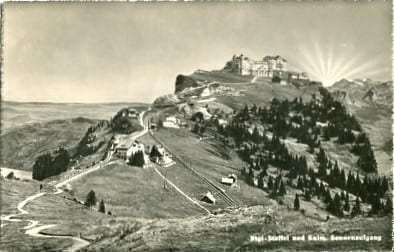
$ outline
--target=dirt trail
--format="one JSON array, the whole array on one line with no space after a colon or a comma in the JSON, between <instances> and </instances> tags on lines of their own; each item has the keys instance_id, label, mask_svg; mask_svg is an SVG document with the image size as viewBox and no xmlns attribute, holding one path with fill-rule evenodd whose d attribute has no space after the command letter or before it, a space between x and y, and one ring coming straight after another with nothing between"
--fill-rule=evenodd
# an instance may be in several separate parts
<instances>
[{"instance_id":1,"label":"dirt trail","mask_svg":"<svg viewBox=\"0 0 394 252\"><path fill-rule=\"evenodd\" d=\"M43 234L42 231L46 229L52 228L56 226L56 224L39 225L39 221L28 219L17 219L18 216L23 215L29 214L29 212L23 209L29 202L34 200L45 195L45 192L41 192L28 197L22 201L17 204L17 210L20 212L16 214L5 215L1 216L1 228L8 224L4 223L4 221L13 222L19 222L24 221L30 223L25 226L22 229L26 230L25 234L36 237L56 238L67 239L72 239L74 244L65 251L77 251L90 244L89 242L81 238L76 236L64 235L59 235ZM54 186L56 190L52 193L55 195L62 193L64 191L60 188L70 182L80 178L85 175L95 171L109 164L111 164L110 160L112 156L112 150L108 155L106 160L102 163L100 163L83 172L61 181L56 184L52 182L48 185ZM146 111L143 111L140 115L139 121L144 128L142 131L132 136L135 139L142 136L148 132L148 127L144 125L143 120L143 116Z\"/></svg>"}]
</instances>

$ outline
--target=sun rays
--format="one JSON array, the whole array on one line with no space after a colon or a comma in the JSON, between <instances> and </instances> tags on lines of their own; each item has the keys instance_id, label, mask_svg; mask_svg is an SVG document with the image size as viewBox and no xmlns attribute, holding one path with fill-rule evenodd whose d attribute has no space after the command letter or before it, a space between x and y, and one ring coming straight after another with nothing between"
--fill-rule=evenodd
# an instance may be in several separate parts
<instances>
[{"instance_id":1,"label":"sun rays","mask_svg":"<svg viewBox=\"0 0 394 252\"><path fill-rule=\"evenodd\" d=\"M297 64L297 69L308 73L313 80L321 81L323 85L328 86L343 78L351 79L358 78L363 78L379 74L388 70L381 67L381 63L378 59L379 57L368 55L368 52L359 51L343 43L339 50L337 44L329 43L323 48L317 40L311 40L308 45L301 45L297 47L297 58L292 60ZM338 48L335 51L334 48Z\"/></svg>"}]
</instances>

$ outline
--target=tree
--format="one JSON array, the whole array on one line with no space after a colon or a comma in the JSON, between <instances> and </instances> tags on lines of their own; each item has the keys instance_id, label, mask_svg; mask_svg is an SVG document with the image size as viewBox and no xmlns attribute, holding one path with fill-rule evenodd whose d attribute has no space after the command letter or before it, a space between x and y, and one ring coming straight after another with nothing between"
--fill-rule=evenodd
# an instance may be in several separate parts
<instances>
[{"instance_id":1,"label":"tree","mask_svg":"<svg viewBox=\"0 0 394 252\"><path fill-rule=\"evenodd\" d=\"M298 194L296 194L294 202L294 208L295 210L299 210L300 208L300 203Z\"/></svg>"},{"instance_id":2,"label":"tree","mask_svg":"<svg viewBox=\"0 0 394 252\"><path fill-rule=\"evenodd\" d=\"M279 76L274 76L272 79L272 83L280 83L281 80Z\"/></svg>"},{"instance_id":3,"label":"tree","mask_svg":"<svg viewBox=\"0 0 394 252\"><path fill-rule=\"evenodd\" d=\"M252 133L252 141L256 143L261 143L262 141L262 137L259 132L256 126L255 126Z\"/></svg>"},{"instance_id":4,"label":"tree","mask_svg":"<svg viewBox=\"0 0 394 252\"><path fill-rule=\"evenodd\" d=\"M85 206L90 207L90 208L95 205L96 205L97 201L97 199L94 191L92 189L87 195L85 203Z\"/></svg>"},{"instance_id":5,"label":"tree","mask_svg":"<svg viewBox=\"0 0 394 252\"><path fill-rule=\"evenodd\" d=\"M351 215L353 217L357 215L361 214L361 209L360 200L358 196L356 199L356 202L352 210Z\"/></svg>"},{"instance_id":6,"label":"tree","mask_svg":"<svg viewBox=\"0 0 394 252\"><path fill-rule=\"evenodd\" d=\"M15 177L14 172L12 172L8 173L9 174L5 177L8 179L14 179Z\"/></svg>"},{"instance_id":7,"label":"tree","mask_svg":"<svg viewBox=\"0 0 394 252\"><path fill-rule=\"evenodd\" d=\"M162 154L158 151L158 147L155 145L154 144L151 150L150 155L149 154L150 159L156 161L157 159L162 157Z\"/></svg>"},{"instance_id":8,"label":"tree","mask_svg":"<svg viewBox=\"0 0 394 252\"><path fill-rule=\"evenodd\" d=\"M387 214L391 214L393 213L393 209L392 200L389 198L388 198L385 205L384 209L384 213Z\"/></svg>"},{"instance_id":9,"label":"tree","mask_svg":"<svg viewBox=\"0 0 394 252\"><path fill-rule=\"evenodd\" d=\"M304 185L304 184L303 180L301 176L299 176L297 183L297 188L301 190L303 189Z\"/></svg>"},{"instance_id":10,"label":"tree","mask_svg":"<svg viewBox=\"0 0 394 252\"><path fill-rule=\"evenodd\" d=\"M142 167L145 163L144 155L143 151L140 150L131 155L129 159L129 164L133 166L137 166Z\"/></svg>"},{"instance_id":11,"label":"tree","mask_svg":"<svg viewBox=\"0 0 394 252\"><path fill-rule=\"evenodd\" d=\"M262 173L264 172L260 173L258 181L258 187L262 189L264 189L264 173Z\"/></svg>"},{"instance_id":12,"label":"tree","mask_svg":"<svg viewBox=\"0 0 394 252\"><path fill-rule=\"evenodd\" d=\"M201 126L199 130L199 132L201 136L202 138L204 133L205 132L206 128L205 126Z\"/></svg>"},{"instance_id":13,"label":"tree","mask_svg":"<svg viewBox=\"0 0 394 252\"><path fill-rule=\"evenodd\" d=\"M101 200L99 204L99 208L98 211L104 213L105 213L105 204L103 200Z\"/></svg>"},{"instance_id":14,"label":"tree","mask_svg":"<svg viewBox=\"0 0 394 252\"><path fill-rule=\"evenodd\" d=\"M159 118L157 122L157 127L159 128L163 128L163 121Z\"/></svg>"},{"instance_id":15,"label":"tree","mask_svg":"<svg viewBox=\"0 0 394 252\"><path fill-rule=\"evenodd\" d=\"M310 190L306 190L305 193L305 199L306 201L310 201L311 199L311 195Z\"/></svg>"},{"instance_id":16,"label":"tree","mask_svg":"<svg viewBox=\"0 0 394 252\"><path fill-rule=\"evenodd\" d=\"M346 192L345 200L344 209L345 211L349 211L350 210L349 197L348 193Z\"/></svg>"},{"instance_id":17,"label":"tree","mask_svg":"<svg viewBox=\"0 0 394 252\"><path fill-rule=\"evenodd\" d=\"M282 196L286 194L286 189L285 184L281 179L280 184L279 191L279 195Z\"/></svg>"},{"instance_id":18,"label":"tree","mask_svg":"<svg viewBox=\"0 0 394 252\"><path fill-rule=\"evenodd\" d=\"M378 198L375 194L372 198L372 203L371 201L372 208L370 212L370 213L374 214L379 213L380 209L381 211L382 206L380 198Z\"/></svg>"},{"instance_id":19,"label":"tree","mask_svg":"<svg viewBox=\"0 0 394 252\"><path fill-rule=\"evenodd\" d=\"M40 180L40 181L51 176L57 175L67 170L67 168L70 162L70 156L67 150L61 147L54 152L55 156L52 156L50 152L39 156L36 160L33 166L33 173L32 175L33 179Z\"/></svg>"},{"instance_id":20,"label":"tree","mask_svg":"<svg viewBox=\"0 0 394 252\"><path fill-rule=\"evenodd\" d=\"M273 186L273 180L271 175L269 175L268 184L267 185L269 189L273 189L274 184Z\"/></svg>"},{"instance_id":21,"label":"tree","mask_svg":"<svg viewBox=\"0 0 394 252\"><path fill-rule=\"evenodd\" d=\"M196 112L196 113L192 115L191 119L192 121L201 122L204 120L204 116L202 112L200 111Z\"/></svg>"},{"instance_id":22,"label":"tree","mask_svg":"<svg viewBox=\"0 0 394 252\"><path fill-rule=\"evenodd\" d=\"M199 134L200 130L199 124L197 123L196 122L192 130L193 133Z\"/></svg>"}]
</instances>

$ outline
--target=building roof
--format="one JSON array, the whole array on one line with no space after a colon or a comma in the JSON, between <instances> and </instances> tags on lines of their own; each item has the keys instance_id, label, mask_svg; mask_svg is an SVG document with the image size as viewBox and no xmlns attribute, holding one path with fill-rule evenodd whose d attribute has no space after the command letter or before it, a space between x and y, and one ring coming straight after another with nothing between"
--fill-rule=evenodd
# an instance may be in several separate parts
<instances>
[{"instance_id":1,"label":"building roof","mask_svg":"<svg viewBox=\"0 0 394 252\"><path fill-rule=\"evenodd\" d=\"M216 200L212 194L211 192L207 192L201 199L202 200L207 199L212 202L215 203L216 201Z\"/></svg>"},{"instance_id":2,"label":"building roof","mask_svg":"<svg viewBox=\"0 0 394 252\"><path fill-rule=\"evenodd\" d=\"M282 57L278 55L276 56L265 56L263 59L263 61L270 60L276 60L281 59L285 62L287 62L287 60Z\"/></svg>"}]
</instances>

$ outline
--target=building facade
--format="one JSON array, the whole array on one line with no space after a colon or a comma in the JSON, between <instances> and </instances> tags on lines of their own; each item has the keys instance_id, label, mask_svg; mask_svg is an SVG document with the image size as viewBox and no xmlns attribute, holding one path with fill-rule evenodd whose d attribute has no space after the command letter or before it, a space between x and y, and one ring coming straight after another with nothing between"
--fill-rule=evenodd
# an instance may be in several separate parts
<instances>
[{"instance_id":1,"label":"building facade","mask_svg":"<svg viewBox=\"0 0 394 252\"><path fill-rule=\"evenodd\" d=\"M251 75L261 77L273 77L275 72L281 73L287 71L287 63L286 59L285 59L280 56L267 56L260 60L254 60L241 54L240 56L234 55L231 61L227 66L229 68L234 72L243 75Z\"/></svg>"}]
</instances>

